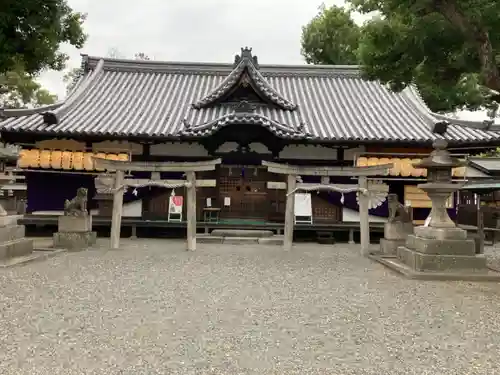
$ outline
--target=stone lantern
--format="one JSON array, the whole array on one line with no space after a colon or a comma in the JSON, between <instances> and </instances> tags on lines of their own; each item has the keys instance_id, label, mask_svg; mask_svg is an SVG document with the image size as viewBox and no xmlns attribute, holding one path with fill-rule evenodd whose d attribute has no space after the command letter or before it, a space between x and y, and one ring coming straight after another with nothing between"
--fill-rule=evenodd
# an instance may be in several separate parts
<instances>
[{"instance_id":1,"label":"stone lantern","mask_svg":"<svg viewBox=\"0 0 500 375\"><path fill-rule=\"evenodd\" d=\"M22 216L16 215L9 215L0 203L0 267L5 267L26 262L35 259L43 255L33 253L33 240L25 238L25 227L18 224L18 219ZM10 146L0 143L0 186L4 186L13 180L14 176L5 173L7 162L17 162L20 149L14 146Z\"/></svg>"},{"instance_id":2,"label":"stone lantern","mask_svg":"<svg viewBox=\"0 0 500 375\"><path fill-rule=\"evenodd\" d=\"M5 173L6 169L6 164L9 162L16 162L18 158L19 154L19 148L12 146L7 146L0 142L0 187L1 187L12 182L14 178L14 176ZM0 216L7 216L7 212L0 201Z\"/></svg>"},{"instance_id":3,"label":"stone lantern","mask_svg":"<svg viewBox=\"0 0 500 375\"><path fill-rule=\"evenodd\" d=\"M446 149L447 143L443 140L438 140L433 143L434 150L429 156L414 166L418 168L423 168L427 169L428 182L417 186L424 190L432 201L432 208L425 225L414 228L414 234L408 235L404 246L398 246L396 253L396 258L374 258L383 264L411 278L453 280L500 280L500 273L491 270L487 267L485 255L476 255L475 248L475 241L467 238L467 231L457 227L448 214L446 206L447 201L454 192L461 188L462 184L452 183L452 169L466 164L452 157Z\"/></svg>"},{"instance_id":4,"label":"stone lantern","mask_svg":"<svg viewBox=\"0 0 500 375\"><path fill-rule=\"evenodd\" d=\"M440 139L435 141L433 145L435 150L426 158L413 166L416 168L427 169L427 183L419 184L418 187L427 193L432 203L432 206L428 222L428 226L432 228L455 228L456 226L449 216L447 210L447 202L455 191L461 189L462 185L452 182L452 172L453 168L465 166L467 164L455 158L451 157L450 153L446 150L447 144L445 140Z\"/></svg>"}]
</instances>

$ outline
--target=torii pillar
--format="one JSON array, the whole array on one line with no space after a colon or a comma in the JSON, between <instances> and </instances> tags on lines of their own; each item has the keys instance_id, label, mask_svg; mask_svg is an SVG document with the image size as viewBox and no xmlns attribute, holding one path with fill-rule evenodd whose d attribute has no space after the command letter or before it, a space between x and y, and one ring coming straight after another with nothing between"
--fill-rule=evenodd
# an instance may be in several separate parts
<instances>
[{"instance_id":1,"label":"torii pillar","mask_svg":"<svg viewBox=\"0 0 500 375\"><path fill-rule=\"evenodd\" d=\"M201 171L208 171L215 170L216 166L221 163L221 159L207 161L191 162L152 162L111 160L93 157L96 168L111 171L115 171L115 175L113 205L110 245L110 249L118 249L119 245L121 226L121 222L123 207L123 190L126 185L124 181L124 175L125 171L177 172L185 172L186 176L187 198L187 251L196 251L196 172Z\"/></svg>"},{"instance_id":2,"label":"torii pillar","mask_svg":"<svg viewBox=\"0 0 500 375\"><path fill-rule=\"evenodd\" d=\"M368 189L367 176L375 176L386 175L393 166L393 164L386 164L377 166L357 167L299 166L262 161L262 165L267 167L268 171L274 173L287 175L287 194L285 214L285 226L283 246L284 250L291 250L293 240L294 216L294 192L296 185L296 178L299 176L316 176L329 177L333 176L358 177L359 191L360 230L361 240L361 253L368 256L370 243L369 220L369 193Z\"/></svg>"}]
</instances>

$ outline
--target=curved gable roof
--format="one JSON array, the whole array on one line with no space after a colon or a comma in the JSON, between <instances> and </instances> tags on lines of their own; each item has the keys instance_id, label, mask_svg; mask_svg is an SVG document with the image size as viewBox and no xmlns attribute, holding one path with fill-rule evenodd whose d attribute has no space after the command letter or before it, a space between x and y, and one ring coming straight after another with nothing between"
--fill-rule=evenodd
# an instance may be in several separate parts
<instances>
[{"instance_id":1,"label":"curved gable roof","mask_svg":"<svg viewBox=\"0 0 500 375\"><path fill-rule=\"evenodd\" d=\"M209 135L219 127L235 122L243 125L249 121L265 126L283 138L307 138L318 141L429 142L441 136L433 132L437 123L453 124L454 119L443 118L429 110L411 87L400 93L394 93L377 82L363 80L356 66L264 65L257 66L253 58L243 64L241 60L235 65L255 68L261 81L278 93L280 98L296 108L292 110L279 106L259 106L244 113L229 105L213 105L193 107L192 103L210 97L213 101L214 87L225 87L229 76L236 70L232 64L169 62L108 59L84 55L85 73L67 99L54 105L34 109L4 110L0 130L6 132L25 132L70 136L75 135L128 136L168 138ZM500 142L500 133L452 125L448 125L443 137L452 142Z\"/></svg>"}]
</instances>

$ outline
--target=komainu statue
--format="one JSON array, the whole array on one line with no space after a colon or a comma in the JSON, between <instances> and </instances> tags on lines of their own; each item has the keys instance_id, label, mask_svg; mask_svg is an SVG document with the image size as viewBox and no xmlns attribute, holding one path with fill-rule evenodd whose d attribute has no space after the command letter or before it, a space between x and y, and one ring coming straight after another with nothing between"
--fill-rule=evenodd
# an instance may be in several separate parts
<instances>
[{"instance_id":1,"label":"komainu statue","mask_svg":"<svg viewBox=\"0 0 500 375\"><path fill-rule=\"evenodd\" d=\"M387 198L388 202L388 208L389 212L388 223L402 222L403 223L410 223L412 222L410 214L409 209L401 204L398 200L398 196L395 194L388 194Z\"/></svg>"},{"instance_id":2,"label":"komainu statue","mask_svg":"<svg viewBox=\"0 0 500 375\"><path fill-rule=\"evenodd\" d=\"M64 206L64 216L85 216L88 214L87 209L87 202L88 196L87 198L88 190L85 188L82 187L78 188L76 197L70 200L66 200Z\"/></svg>"}]
</instances>

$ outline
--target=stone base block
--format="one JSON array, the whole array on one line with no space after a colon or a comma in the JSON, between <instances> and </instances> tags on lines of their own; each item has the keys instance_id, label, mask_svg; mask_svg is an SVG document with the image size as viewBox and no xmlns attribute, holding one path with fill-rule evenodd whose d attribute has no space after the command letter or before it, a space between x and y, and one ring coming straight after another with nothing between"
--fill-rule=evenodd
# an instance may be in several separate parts
<instances>
[{"instance_id":1,"label":"stone base block","mask_svg":"<svg viewBox=\"0 0 500 375\"><path fill-rule=\"evenodd\" d=\"M258 243L259 238L257 237L224 237L223 243L225 244L240 245L250 244L254 244Z\"/></svg>"},{"instance_id":2,"label":"stone base block","mask_svg":"<svg viewBox=\"0 0 500 375\"><path fill-rule=\"evenodd\" d=\"M388 240L405 240L408 235L413 233L414 228L412 222L394 222L390 223L385 223L384 228L384 238Z\"/></svg>"},{"instance_id":3,"label":"stone base block","mask_svg":"<svg viewBox=\"0 0 500 375\"><path fill-rule=\"evenodd\" d=\"M96 232L92 232L58 232L53 234L54 248L63 249L67 249L70 251L76 251L85 249L92 246L96 243L97 237Z\"/></svg>"},{"instance_id":4,"label":"stone base block","mask_svg":"<svg viewBox=\"0 0 500 375\"><path fill-rule=\"evenodd\" d=\"M24 238L25 236L25 226L21 225L8 225L10 226L0 227L0 244L6 242L12 241L18 239Z\"/></svg>"},{"instance_id":5,"label":"stone base block","mask_svg":"<svg viewBox=\"0 0 500 375\"><path fill-rule=\"evenodd\" d=\"M278 236L276 235L272 237L263 238L259 238L258 243L262 245L283 245L283 244L284 239L283 236Z\"/></svg>"},{"instance_id":6,"label":"stone base block","mask_svg":"<svg viewBox=\"0 0 500 375\"><path fill-rule=\"evenodd\" d=\"M59 216L58 221L58 232L63 233L67 232L68 233L74 233L78 232L83 233L92 231L92 216L88 215L84 216Z\"/></svg>"},{"instance_id":7,"label":"stone base block","mask_svg":"<svg viewBox=\"0 0 500 375\"><path fill-rule=\"evenodd\" d=\"M473 256L475 255L475 243L473 239L447 240L442 240L418 237L414 235L409 235L406 241L406 247L420 253L426 254L443 255Z\"/></svg>"},{"instance_id":8,"label":"stone base block","mask_svg":"<svg viewBox=\"0 0 500 375\"><path fill-rule=\"evenodd\" d=\"M484 256L464 255L430 254L426 254L404 247L399 247L397 250L397 258L404 264L416 271L428 271L432 272L437 271L443 272L465 270L476 272L487 272L486 258Z\"/></svg>"},{"instance_id":9,"label":"stone base block","mask_svg":"<svg viewBox=\"0 0 500 375\"><path fill-rule=\"evenodd\" d=\"M33 239L20 238L0 244L0 259L4 260L10 258L24 256L33 253Z\"/></svg>"},{"instance_id":10,"label":"stone base block","mask_svg":"<svg viewBox=\"0 0 500 375\"><path fill-rule=\"evenodd\" d=\"M500 282L500 272L488 268L486 271L474 272L474 270L461 270L441 272L417 271L402 263L399 259L391 257L391 258L375 255L370 255L370 258L377 261L388 268L397 272L410 279L429 280L454 281L454 280L487 282L489 281Z\"/></svg>"},{"instance_id":11,"label":"stone base block","mask_svg":"<svg viewBox=\"0 0 500 375\"><path fill-rule=\"evenodd\" d=\"M269 237L273 236L273 232L268 230L242 230L222 229L213 230L211 234L214 236L225 237L235 237L239 238L248 237L256 238Z\"/></svg>"},{"instance_id":12,"label":"stone base block","mask_svg":"<svg viewBox=\"0 0 500 375\"><path fill-rule=\"evenodd\" d=\"M396 256L397 250L398 247L406 245L405 244L405 240L403 239L390 239L382 238L380 241L380 250L381 254L386 255Z\"/></svg>"},{"instance_id":13,"label":"stone base block","mask_svg":"<svg viewBox=\"0 0 500 375\"><path fill-rule=\"evenodd\" d=\"M17 225L19 219L20 219L24 216L20 215L8 215L6 216L0 216L0 227L3 227Z\"/></svg>"},{"instance_id":14,"label":"stone base block","mask_svg":"<svg viewBox=\"0 0 500 375\"><path fill-rule=\"evenodd\" d=\"M439 228L420 226L414 228L414 234L418 237L433 239L442 240L467 240L467 232L464 230L456 227L454 228Z\"/></svg>"},{"instance_id":15,"label":"stone base block","mask_svg":"<svg viewBox=\"0 0 500 375\"><path fill-rule=\"evenodd\" d=\"M18 257L8 258L4 260L0 260L0 268L6 268L23 265L30 262L46 260L47 259L55 256L66 251L65 249L60 249L53 251L48 252L38 251L34 251L26 255L20 256Z\"/></svg>"},{"instance_id":16,"label":"stone base block","mask_svg":"<svg viewBox=\"0 0 500 375\"><path fill-rule=\"evenodd\" d=\"M224 239L224 238L219 236L205 235L197 235L197 242L200 243L209 243L222 244Z\"/></svg>"}]
</instances>

